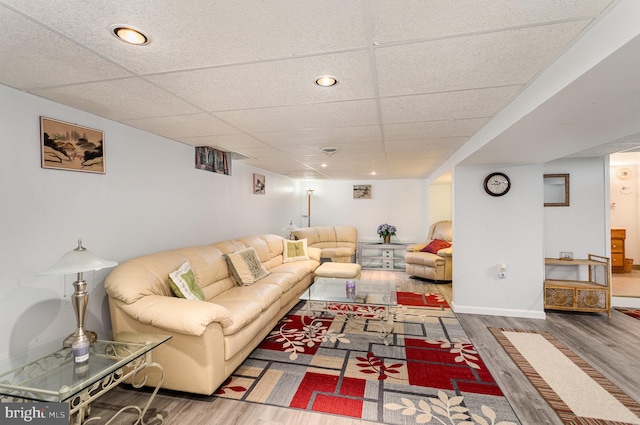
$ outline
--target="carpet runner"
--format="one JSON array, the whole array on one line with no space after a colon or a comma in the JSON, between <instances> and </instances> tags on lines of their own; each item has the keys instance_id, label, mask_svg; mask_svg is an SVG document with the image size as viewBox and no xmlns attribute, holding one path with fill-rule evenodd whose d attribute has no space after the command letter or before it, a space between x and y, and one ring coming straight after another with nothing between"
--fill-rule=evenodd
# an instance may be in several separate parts
<instances>
[{"instance_id":1,"label":"carpet runner","mask_svg":"<svg viewBox=\"0 0 640 425\"><path fill-rule=\"evenodd\" d=\"M398 292L399 306L393 310L396 318L391 345L385 345L379 334L381 326L377 320L365 318L348 320L341 316L331 317L325 316L311 323L309 317L303 318L303 303L282 320L259 346L217 391L216 396L245 401L351 417L387 424L521 424L441 294Z\"/></svg>"},{"instance_id":2,"label":"carpet runner","mask_svg":"<svg viewBox=\"0 0 640 425\"><path fill-rule=\"evenodd\" d=\"M498 341L533 385L554 410L565 424L640 424L640 405L592 367L584 360L555 338L548 333L529 330L489 328Z\"/></svg>"}]
</instances>

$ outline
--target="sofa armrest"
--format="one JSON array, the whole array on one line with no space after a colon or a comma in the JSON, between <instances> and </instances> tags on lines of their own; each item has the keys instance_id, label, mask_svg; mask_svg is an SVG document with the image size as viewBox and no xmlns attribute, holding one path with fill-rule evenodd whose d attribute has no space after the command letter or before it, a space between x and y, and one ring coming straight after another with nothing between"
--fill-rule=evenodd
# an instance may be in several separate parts
<instances>
[{"instance_id":1,"label":"sofa armrest","mask_svg":"<svg viewBox=\"0 0 640 425\"><path fill-rule=\"evenodd\" d=\"M169 331L189 335L199 336L203 334L210 323L219 322L222 327L229 327L233 322L230 312L224 307L214 303L204 301L192 300L156 295L148 295L131 304L119 303L119 307L130 316L140 322Z\"/></svg>"},{"instance_id":2,"label":"sofa armrest","mask_svg":"<svg viewBox=\"0 0 640 425\"><path fill-rule=\"evenodd\" d=\"M308 251L310 259L315 260L319 262L321 257L322 250L320 248L312 247L308 247Z\"/></svg>"},{"instance_id":3,"label":"sofa armrest","mask_svg":"<svg viewBox=\"0 0 640 425\"><path fill-rule=\"evenodd\" d=\"M447 257L451 257L452 255L452 247L448 247L450 248L444 248L438 251L437 254L437 255Z\"/></svg>"},{"instance_id":4,"label":"sofa armrest","mask_svg":"<svg viewBox=\"0 0 640 425\"><path fill-rule=\"evenodd\" d=\"M409 252L417 252L422 250L428 244L424 244L424 243L422 244L416 244L408 245L406 249Z\"/></svg>"}]
</instances>

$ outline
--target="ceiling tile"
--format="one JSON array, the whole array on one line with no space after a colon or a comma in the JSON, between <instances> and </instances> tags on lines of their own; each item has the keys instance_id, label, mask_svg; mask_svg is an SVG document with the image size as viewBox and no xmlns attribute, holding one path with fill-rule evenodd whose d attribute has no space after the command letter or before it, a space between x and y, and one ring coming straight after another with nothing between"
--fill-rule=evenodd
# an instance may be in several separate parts
<instances>
[{"instance_id":1,"label":"ceiling tile","mask_svg":"<svg viewBox=\"0 0 640 425\"><path fill-rule=\"evenodd\" d=\"M380 93L382 97L419 93L426 93L510 85L525 84L549 64L551 60L557 57L571 40L587 25L589 21L581 21L485 34L381 48L376 50Z\"/></svg>"},{"instance_id":2,"label":"ceiling tile","mask_svg":"<svg viewBox=\"0 0 640 425\"><path fill-rule=\"evenodd\" d=\"M121 77L132 75L124 69L110 62L68 39L48 30L19 14L0 6L0 29L3 35L0 45L0 82L21 89L29 89L54 86Z\"/></svg>"},{"instance_id":3,"label":"ceiling tile","mask_svg":"<svg viewBox=\"0 0 640 425\"><path fill-rule=\"evenodd\" d=\"M179 93L183 98L207 111L217 111L290 105L302 103L313 103L370 98L374 98L374 88L368 55L366 51L353 52L291 59L181 72L150 76L149 80L174 93ZM340 81L333 87L321 87L315 84L317 77L328 74L334 76Z\"/></svg>"},{"instance_id":4,"label":"ceiling tile","mask_svg":"<svg viewBox=\"0 0 640 425\"><path fill-rule=\"evenodd\" d=\"M345 127L337 128L322 128L300 129L286 131L261 133L253 133L254 136L267 143L273 146L281 146L301 144L311 144L323 146L334 146L339 147L343 144L362 142L382 141L380 126L374 126Z\"/></svg>"},{"instance_id":5,"label":"ceiling tile","mask_svg":"<svg viewBox=\"0 0 640 425\"><path fill-rule=\"evenodd\" d=\"M55 88L35 90L33 92L39 95L81 110L90 110L101 116L118 121L160 116L190 114L201 112L200 110L175 96L139 78L129 78L125 79L89 83Z\"/></svg>"},{"instance_id":6,"label":"ceiling tile","mask_svg":"<svg viewBox=\"0 0 640 425\"><path fill-rule=\"evenodd\" d=\"M483 118L491 117L509 102L522 87L518 86L504 87L459 91L387 98L381 99L382 116L384 124L452 119Z\"/></svg>"},{"instance_id":7,"label":"ceiling tile","mask_svg":"<svg viewBox=\"0 0 640 425\"><path fill-rule=\"evenodd\" d=\"M378 124L377 106L375 100L364 100L360 101L336 102L316 104L305 104L293 106L219 112L214 114L227 122L252 133L289 130L294 129L344 127L374 125Z\"/></svg>"},{"instance_id":8,"label":"ceiling tile","mask_svg":"<svg viewBox=\"0 0 640 425\"><path fill-rule=\"evenodd\" d=\"M238 134L237 130L216 118L207 114L203 114L181 115L165 117L124 120L124 123L143 130L169 138L173 138L192 137L204 135L213 135Z\"/></svg>"},{"instance_id":9,"label":"ceiling tile","mask_svg":"<svg viewBox=\"0 0 640 425\"><path fill-rule=\"evenodd\" d=\"M11 4L59 31L137 73L144 74L205 67L232 63L255 62L271 59L366 47L366 40L361 2L357 0L325 0L320 8L316 3L292 7L291 2L284 0L245 3L234 0L192 0L187 3L170 0L89 2L82 0L65 0L63 4L53 1L26 2L22 0L6 0ZM138 27L148 33L153 42L145 46L133 46L120 42L108 33L109 26L124 23Z\"/></svg>"},{"instance_id":10,"label":"ceiling tile","mask_svg":"<svg viewBox=\"0 0 640 425\"><path fill-rule=\"evenodd\" d=\"M207 146L223 148L225 150L235 151L239 149L264 147L265 144L251 136L244 134L225 134L223 135L214 135L190 137L180 137L175 139L192 146Z\"/></svg>"},{"instance_id":11,"label":"ceiling tile","mask_svg":"<svg viewBox=\"0 0 640 425\"><path fill-rule=\"evenodd\" d=\"M470 119L454 119L434 121L419 122L390 124L385 124L383 127L386 140L397 140L422 138L445 137L470 136L474 134L488 122L489 118L472 118Z\"/></svg>"},{"instance_id":12,"label":"ceiling tile","mask_svg":"<svg viewBox=\"0 0 640 425\"><path fill-rule=\"evenodd\" d=\"M509 28L543 24L569 20L592 18L596 16L613 1L611 0L569 0L565 1L551 0L520 1L506 0L408 0L402 2L402 8L397 3L386 0L371 0L372 25L375 41L380 44L420 39L430 39L448 37L456 35L492 31Z\"/></svg>"}]
</instances>

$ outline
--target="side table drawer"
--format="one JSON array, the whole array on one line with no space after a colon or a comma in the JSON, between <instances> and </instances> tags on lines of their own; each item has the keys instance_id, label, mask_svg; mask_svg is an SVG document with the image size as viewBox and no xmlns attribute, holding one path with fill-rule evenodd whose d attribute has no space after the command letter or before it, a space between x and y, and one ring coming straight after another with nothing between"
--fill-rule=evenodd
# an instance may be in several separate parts
<instances>
[{"instance_id":1,"label":"side table drawer","mask_svg":"<svg viewBox=\"0 0 640 425\"><path fill-rule=\"evenodd\" d=\"M620 239L612 239L611 242L611 250L612 254L614 253L618 253L622 254L624 250L624 240Z\"/></svg>"},{"instance_id":2,"label":"side table drawer","mask_svg":"<svg viewBox=\"0 0 640 425\"><path fill-rule=\"evenodd\" d=\"M603 290L595 290L577 289L577 307L581 309L603 309L603 310L607 308L607 292Z\"/></svg>"},{"instance_id":3,"label":"side table drawer","mask_svg":"<svg viewBox=\"0 0 640 425\"><path fill-rule=\"evenodd\" d=\"M611 258L611 264L613 268L620 268L624 267L624 259L622 254L620 253L612 253Z\"/></svg>"},{"instance_id":4,"label":"side table drawer","mask_svg":"<svg viewBox=\"0 0 640 425\"><path fill-rule=\"evenodd\" d=\"M574 293L573 289L569 288L545 288L545 307L574 307Z\"/></svg>"}]
</instances>

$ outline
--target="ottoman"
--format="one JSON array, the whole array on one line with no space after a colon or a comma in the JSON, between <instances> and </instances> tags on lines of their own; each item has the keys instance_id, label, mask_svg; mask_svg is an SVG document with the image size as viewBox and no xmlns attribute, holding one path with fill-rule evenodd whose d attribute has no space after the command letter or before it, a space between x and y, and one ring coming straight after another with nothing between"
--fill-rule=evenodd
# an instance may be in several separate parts
<instances>
[{"instance_id":1,"label":"ottoman","mask_svg":"<svg viewBox=\"0 0 640 425\"><path fill-rule=\"evenodd\" d=\"M355 279L359 279L361 275L361 268L360 264L350 263L326 262L320 265L315 271L314 281L321 277L330 278Z\"/></svg>"}]
</instances>

